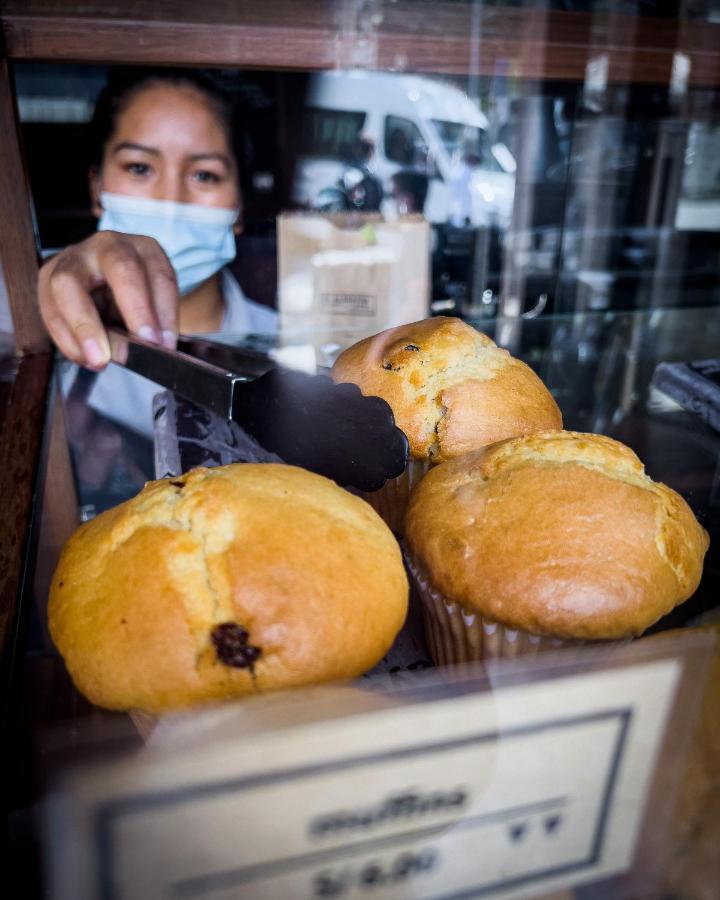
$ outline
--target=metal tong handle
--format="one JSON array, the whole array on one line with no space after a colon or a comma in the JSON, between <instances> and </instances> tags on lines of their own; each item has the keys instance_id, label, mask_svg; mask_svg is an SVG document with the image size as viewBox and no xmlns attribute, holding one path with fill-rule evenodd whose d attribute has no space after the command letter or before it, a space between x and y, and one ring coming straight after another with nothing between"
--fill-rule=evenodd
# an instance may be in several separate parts
<instances>
[{"instance_id":1,"label":"metal tong handle","mask_svg":"<svg viewBox=\"0 0 720 900\"><path fill-rule=\"evenodd\" d=\"M240 347L213 340L204 335L189 335L179 334L177 345L178 351L185 353L195 358L203 360L228 371L244 376L249 380L260 377L272 369L276 368L277 364L270 353L244 345Z\"/></svg>"},{"instance_id":2,"label":"metal tong handle","mask_svg":"<svg viewBox=\"0 0 720 900\"><path fill-rule=\"evenodd\" d=\"M107 326L111 352L111 361L120 365L182 396L188 400L227 419L232 419L235 385L250 380L247 376L232 372L180 351L172 350L144 340L113 326Z\"/></svg>"}]
</instances>

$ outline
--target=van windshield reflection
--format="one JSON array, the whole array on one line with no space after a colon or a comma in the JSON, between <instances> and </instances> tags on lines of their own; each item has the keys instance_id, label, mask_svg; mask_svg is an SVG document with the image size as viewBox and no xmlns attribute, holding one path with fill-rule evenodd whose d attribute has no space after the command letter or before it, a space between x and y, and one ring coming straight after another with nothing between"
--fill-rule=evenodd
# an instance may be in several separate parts
<instances>
[{"instance_id":1,"label":"van windshield reflection","mask_svg":"<svg viewBox=\"0 0 720 900\"><path fill-rule=\"evenodd\" d=\"M449 156L454 159L464 158L479 168L496 172L505 171L493 154L489 138L486 130L456 122L434 119L433 123L444 146Z\"/></svg>"}]
</instances>

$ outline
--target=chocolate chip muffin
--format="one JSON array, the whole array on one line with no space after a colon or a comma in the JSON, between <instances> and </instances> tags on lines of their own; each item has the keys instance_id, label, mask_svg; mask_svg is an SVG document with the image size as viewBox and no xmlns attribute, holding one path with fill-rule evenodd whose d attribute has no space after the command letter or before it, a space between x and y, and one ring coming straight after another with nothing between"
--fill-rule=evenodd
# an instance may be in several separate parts
<instances>
[{"instance_id":1,"label":"chocolate chip muffin","mask_svg":"<svg viewBox=\"0 0 720 900\"><path fill-rule=\"evenodd\" d=\"M423 600L426 631L433 657L440 663L530 653L566 643L614 640L636 636L693 594L699 583L709 538L680 494L646 476L642 463L628 447L606 436L558 431L509 440L434 468L412 494L406 518L406 538L409 562Z\"/></svg>"},{"instance_id":2,"label":"chocolate chip muffin","mask_svg":"<svg viewBox=\"0 0 720 900\"><path fill-rule=\"evenodd\" d=\"M390 647L406 616L408 586L399 548L389 529L368 505L325 478L292 466L246 464L195 470L179 478L150 482L138 496L81 526L65 547L52 583L49 607L50 632L78 689L95 704L112 709L135 709L160 713L255 692L355 677L375 665Z\"/></svg>"},{"instance_id":3,"label":"chocolate chip muffin","mask_svg":"<svg viewBox=\"0 0 720 900\"><path fill-rule=\"evenodd\" d=\"M330 373L336 382L352 382L359 386L363 394L381 396L391 406L397 425L408 435L410 456L406 472L377 492L365 495L394 531L400 532L409 492L433 465L508 438L545 430L562 428L562 418L556 403L538 376L525 364L497 346L492 340L457 318L438 317L390 329L351 346L338 357Z\"/></svg>"}]
</instances>

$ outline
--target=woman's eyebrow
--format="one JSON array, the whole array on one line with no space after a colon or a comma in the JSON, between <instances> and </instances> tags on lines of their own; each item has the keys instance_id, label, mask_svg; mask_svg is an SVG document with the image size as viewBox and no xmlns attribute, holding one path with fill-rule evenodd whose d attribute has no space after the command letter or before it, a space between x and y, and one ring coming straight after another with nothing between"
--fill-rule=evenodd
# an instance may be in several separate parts
<instances>
[{"instance_id":1,"label":"woman's eyebrow","mask_svg":"<svg viewBox=\"0 0 720 900\"><path fill-rule=\"evenodd\" d=\"M159 156L160 152L158 149L131 142L122 142L115 146L112 151L115 154L123 150L132 150L141 151L155 156Z\"/></svg>"},{"instance_id":2,"label":"woman's eyebrow","mask_svg":"<svg viewBox=\"0 0 720 900\"><path fill-rule=\"evenodd\" d=\"M193 154L188 158L192 161L196 161L212 159L222 162L226 167L231 168L231 163L229 157L224 154L216 152L205 152L203 153Z\"/></svg>"}]
</instances>

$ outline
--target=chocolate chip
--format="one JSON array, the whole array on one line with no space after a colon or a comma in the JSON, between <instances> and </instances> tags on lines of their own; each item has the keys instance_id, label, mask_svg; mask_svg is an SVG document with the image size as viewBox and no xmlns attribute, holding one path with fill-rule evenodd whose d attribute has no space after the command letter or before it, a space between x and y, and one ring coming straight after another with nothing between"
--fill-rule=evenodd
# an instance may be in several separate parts
<instances>
[{"instance_id":1,"label":"chocolate chip","mask_svg":"<svg viewBox=\"0 0 720 900\"><path fill-rule=\"evenodd\" d=\"M178 489L182 489L185 487L185 483L180 481L170 481L170 484L177 487Z\"/></svg>"},{"instance_id":2,"label":"chocolate chip","mask_svg":"<svg viewBox=\"0 0 720 900\"><path fill-rule=\"evenodd\" d=\"M385 362L387 363L383 363L383 369L386 370L392 370L393 367L391 362Z\"/></svg>"},{"instance_id":3,"label":"chocolate chip","mask_svg":"<svg viewBox=\"0 0 720 900\"><path fill-rule=\"evenodd\" d=\"M420 351L420 347L416 345L412 344L407 344L404 349L407 351L413 351L418 352Z\"/></svg>"},{"instance_id":4,"label":"chocolate chip","mask_svg":"<svg viewBox=\"0 0 720 900\"><path fill-rule=\"evenodd\" d=\"M234 622L227 622L216 626L212 629L211 638L219 661L228 666L239 668L249 668L252 673L255 663L262 654L261 648L249 644L249 635L246 629Z\"/></svg>"}]
</instances>

